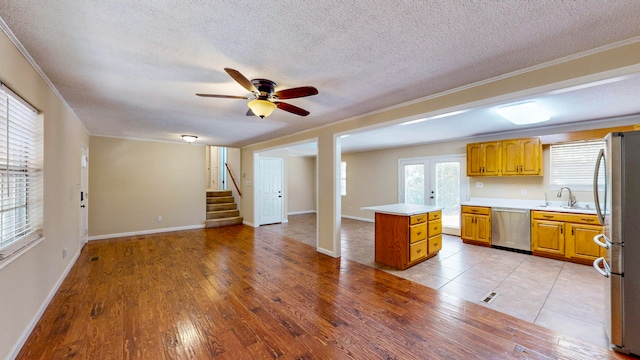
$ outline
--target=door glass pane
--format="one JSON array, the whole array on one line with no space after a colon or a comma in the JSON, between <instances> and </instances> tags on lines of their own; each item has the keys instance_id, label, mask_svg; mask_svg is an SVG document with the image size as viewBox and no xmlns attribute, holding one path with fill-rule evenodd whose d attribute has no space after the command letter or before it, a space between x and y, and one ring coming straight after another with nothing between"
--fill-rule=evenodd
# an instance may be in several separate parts
<instances>
[{"instance_id":1,"label":"door glass pane","mask_svg":"<svg viewBox=\"0 0 640 360\"><path fill-rule=\"evenodd\" d=\"M404 173L405 183L404 189L405 189L404 199L406 204L425 204L425 191L424 186L425 172L425 168L424 164L404 165L405 175Z\"/></svg>"},{"instance_id":2,"label":"door glass pane","mask_svg":"<svg viewBox=\"0 0 640 360\"><path fill-rule=\"evenodd\" d=\"M435 205L442 208L442 227L460 228L460 162L444 162L435 164L435 187L436 189L435 194L436 198Z\"/></svg>"}]
</instances>

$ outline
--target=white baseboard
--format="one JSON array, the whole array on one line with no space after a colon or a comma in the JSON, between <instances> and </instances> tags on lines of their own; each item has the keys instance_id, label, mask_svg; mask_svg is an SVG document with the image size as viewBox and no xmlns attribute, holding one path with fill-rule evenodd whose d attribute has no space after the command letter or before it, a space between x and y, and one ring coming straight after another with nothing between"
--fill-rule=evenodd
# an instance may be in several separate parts
<instances>
[{"instance_id":1,"label":"white baseboard","mask_svg":"<svg viewBox=\"0 0 640 360\"><path fill-rule=\"evenodd\" d=\"M287 215L296 215L303 214L316 213L316 210L309 210L305 211L291 212L287 213Z\"/></svg>"},{"instance_id":2,"label":"white baseboard","mask_svg":"<svg viewBox=\"0 0 640 360\"><path fill-rule=\"evenodd\" d=\"M177 227L156 229L137 231L131 232L110 234L91 236L87 239L90 241L105 239L114 238L151 234L167 232L187 230L200 229L205 227L204 223L197 225L192 225Z\"/></svg>"},{"instance_id":3,"label":"white baseboard","mask_svg":"<svg viewBox=\"0 0 640 360\"><path fill-rule=\"evenodd\" d=\"M334 251L329 251L329 250L318 247L316 247L316 250L321 253L325 255L327 255L334 258L338 258L338 257Z\"/></svg>"},{"instance_id":4,"label":"white baseboard","mask_svg":"<svg viewBox=\"0 0 640 360\"><path fill-rule=\"evenodd\" d=\"M243 225L248 225L246 226L255 227L253 228L257 227L256 225L251 222L245 221L243 219Z\"/></svg>"},{"instance_id":5,"label":"white baseboard","mask_svg":"<svg viewBox=\"0 0 640 360\"><path fill-rule=\"evenodd\" d=\"M75 255L44 301L39 309L34 316L28 327L22 333L18 341L11 350L7 359L15 359L42 316L61 285L76 262L83 248L80 248Z\"/></svg>"},{"instance_id":6,"label":"white baseboard","mask_svg":"<svg viewBox=\"0 0 640 360\"><path fill-rule=\"evenodd\" d=\"M341 217L349 219L362 221L374 223L374 219L365 218L352 216L344 215L341 216Z\"/></svg>"}]
</instances>

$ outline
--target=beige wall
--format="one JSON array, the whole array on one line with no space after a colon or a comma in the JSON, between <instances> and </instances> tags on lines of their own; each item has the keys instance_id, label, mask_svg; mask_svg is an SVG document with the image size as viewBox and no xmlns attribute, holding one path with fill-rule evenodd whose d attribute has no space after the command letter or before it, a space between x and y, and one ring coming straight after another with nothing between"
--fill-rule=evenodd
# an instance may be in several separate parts
<instances>
[{"instance_id":1,"label":"beige wall","mask_svg":"<svg viewBox=\"0 0 640 360\"><path fill-rule=\"evenodd\" d=\"M0 31L0 80L42 112L44 119L44 214L43 223L45 240L28 251L0 270L0 288L2 292L0 305L0 358L8 358L14 356L17 348L25 340L31 327L38 318L80 250L79 194L81 146L89 147L89 137L87 131L77 118L55 94L20 53L4 32ZM65 247L68 251L67 257L63 258L62 254Z\"/></svg>"},{"instance_id":2,"label":"beige wall","mask_svg":"<svg viewBox=\"0 0 640 360\"><path fill-rule=\"evenodd\" d=\"M250 181L254 179L254 154L261 151L285 146L289 144L318 140L318 249L325 253L335 255L339 253L339 231L341 200L335 196L336 167L340 160L339 135L367 127L373 127L400 122L404 119L422 117L477 106L489 105L501 101L506 101L585 84L618 76L628 75L638 71L640 52L640 42L633 43L557 63L544 67L538 67L500 78L459 89L381 111L361 117L347 120L324 127L248 146L242 149L242 170ZM254 204L254 190L248 186L242 190L248 194L243 199L243 215L248 223L252 223L255 215Z\"/></svg>"},{"instance_id":3,"label":"beige wall","mask_svg":"<svg viewBox=\"0 0 640 360\"><path fill-rule=\"evenodd\" d=\"M287 156L287 181L288 185L287 190L288 214L297 213L312 212L316 212L316 157Z\"/></svg>"},{"instance_id":4,"label":"beige wall","mask_svg":"<svg viewBox=\"0 0 640 360\"><path fill-rule=\"evenodd\" d=\"M499 136L481 137L465 140L363 152L343 154L342 160L347 162L347 195L342 198L342 214L346 216L373 220L373 212L360 210L360 207L393 203L398 202L398 163L399 159L466 154L466 143L482 141L502 140L510 138L525 137L591 129L634 124L640 122L640 116L589 124L566 126L540 131L531 130ZM469 183L469 197L534 200L544 201L544 194L548 193L548 201L557 201L557 190L549 190L549 145L544 145L543 150L543 170L544 176L500 177L465 177L464 180ZM575 191L576 200L582 202L593 202L593 194L589 191ZM476 187L476 182L483 182L483 188ZM527 195L522 195L522 190L526 190ZM566 194L561 198L567 200Z\"/></svg>"},{"instance_id":5,"label":"beige wall","mask_svg":"<svg viewBox=\"0 0 640 360\"><path fill-rule=\"evenodd\" d=\"M124 234L161 229L170 229L203 226L206 212L206 187L205 146L191 144L155 142L91 136L89 178L89 233L90 237ZM157 221L158 215L163 217L162 223Z\"/></svg>"}]
</instances>

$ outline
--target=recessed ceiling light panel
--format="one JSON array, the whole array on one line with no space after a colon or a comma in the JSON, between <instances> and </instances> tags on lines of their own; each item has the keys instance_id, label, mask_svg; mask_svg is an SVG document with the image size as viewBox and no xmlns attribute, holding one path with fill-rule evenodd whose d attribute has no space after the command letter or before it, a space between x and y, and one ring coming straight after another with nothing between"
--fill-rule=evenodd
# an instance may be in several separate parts
<instances>
[{"instance_id":1,"label":"recessed ceiling light panel","mask_svg":"<svg viewBox=\"0 0 640 360\"><path fill-rule=\"evenodd\" d=\"M497 113L511 122L516 125L523 125L539 123L550 120L550 116L548 112L537 103L533 101L529 101L505 106L497 108Z\"/></svg>"}]
</instances>

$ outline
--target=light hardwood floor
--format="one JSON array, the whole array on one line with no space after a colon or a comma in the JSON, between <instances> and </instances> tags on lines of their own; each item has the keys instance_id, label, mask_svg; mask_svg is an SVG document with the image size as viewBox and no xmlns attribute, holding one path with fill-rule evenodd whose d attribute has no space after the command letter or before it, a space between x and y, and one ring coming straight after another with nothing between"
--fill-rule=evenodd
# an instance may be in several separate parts
<instances>
[{"instance_id":1,"label":"light hardwood floor","mask_svg":"<svg viewBox=\"0 0 640 360\"><path fill-rule=\"evenodd\" d=\"M86 245L77 261L19 354L18 359L340 359L348 358L359 359L603 359L624 357L607 349L591 345L525 321L461 299L348 259L335 259L316 252L315 248L263 228L235 226L95 241Z\"/></svg>"}]
</instances>

